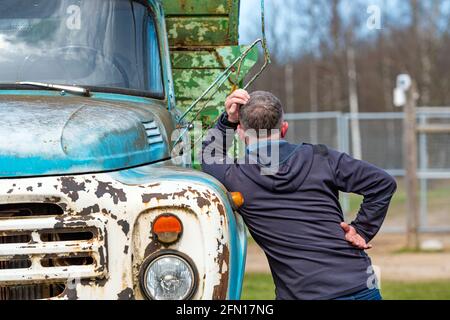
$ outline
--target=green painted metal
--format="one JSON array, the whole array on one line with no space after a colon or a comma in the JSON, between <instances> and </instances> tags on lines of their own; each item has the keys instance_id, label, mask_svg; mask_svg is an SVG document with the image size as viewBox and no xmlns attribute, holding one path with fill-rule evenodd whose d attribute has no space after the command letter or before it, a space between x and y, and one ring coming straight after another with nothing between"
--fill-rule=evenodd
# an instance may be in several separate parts
<instances>
[{"instance_id":1,"label":"green painted metal","mask_svg":"<svg viewBox=\"0 0 450 320\"><path fill-rule=\"evenodd\" d=\"M167 19L168 36L169 42L173 47L193 46L197 46L200 44L203 46L219 46L232 44L228 34L229 28L229 19L225 17L194 17L191 16L187 17L179 17L172 19Z\"/></svg>"},{"instance_id":2,"label":"green painted metal","mask_svg":"<svg viewBox=\"0 0 450 320\"><path fill-rule=\"evenodd\" d=\"M174 81L178 103L184 106L188 106L198 97L202 94L205 90L223 71L227 67L242 53L249 47L245 46L234 46L232 47L222 47L215 49L211 52L205 52L201 53L193 52L178 54L172 59L173 63L173 71ZM255 47L243 62L239 78L236 72L227 80L217 94L217 96L209 105L213 105L216 100L222 104L226 95L230 93L234 86L238 86L248 71L252 68L258 57L258 49Z\"/></svg>"},{"instance_id":3,"label":"green painted metal","mask_svg":"<svg viewBox=\"0 0 450 320\"><path fill-rule=\"evenodd\" d=\"M163 4L165 12L170 46L207 46L211 45L215 46L238 45L238 40L239 0L163 0Z\"/></svg>"},{"instance_id":4,"label":"green painted metal","mask_svg":"<svg viewBox=\"0 0 450 320\"><path fill-rule=\"evenodd\" d=\"M234 1L224 0L210 0L206 1L194 0L177 1L171 0L165 0L164 4L166 15L206 15L210 14L223 15L227 15L233 5Z\"/></svg>"},{"instance_id":5,"label":"green painted metal","mask_svg":"<svg viewBox=\"0 0 450 320\"><path fill-rule=\"evenodd\" d=\"M239 0L163 0L171 57L175 94L178 108L183 112L201 95L233 61L249 48L248 46L238 46L238 38ZM234 89L240 85L245 77L258 60L258 49L254 47L244 61L238 75L237 68L227 81L220 87L214 95L205 97L186 118L187 122L191 120L198 110L208 104L198 117L206 126L211 124L223 110L223 103L227 95Z\"/></svg>"}]
</instances>

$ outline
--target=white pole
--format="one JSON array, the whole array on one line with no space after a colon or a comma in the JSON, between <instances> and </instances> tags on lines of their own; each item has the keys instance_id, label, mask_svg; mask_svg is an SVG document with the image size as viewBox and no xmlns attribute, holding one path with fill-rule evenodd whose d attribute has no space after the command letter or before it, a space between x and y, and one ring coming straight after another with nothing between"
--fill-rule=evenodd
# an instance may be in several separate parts
<instances>
[{"instance_id":1,"label":"white pole","mask_svg":"<svg viewBox=\"0 0 450 320\"><path fill-rule=\"evenodd\" d=\"M348 72L349 86L349 99L351 119L351 125L352 147L352 154L354 158L358 159L362 159L362 152L361 139L360 126L358 117L359 111L359 104L357 90L357 77L354 48L350 45L347 51Z\"/></svg>"}]
</instances>

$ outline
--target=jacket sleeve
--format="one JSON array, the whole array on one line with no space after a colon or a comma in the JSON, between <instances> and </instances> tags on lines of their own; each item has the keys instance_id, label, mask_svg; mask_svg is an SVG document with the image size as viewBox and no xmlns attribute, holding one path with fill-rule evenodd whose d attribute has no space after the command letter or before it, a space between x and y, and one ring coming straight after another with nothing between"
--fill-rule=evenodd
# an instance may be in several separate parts
<instances>
[{"instance_id":1,"label":"jacket sleeve","mask_svg":"<svg viewBox=\"0 0 450 320\"><path fill-rule=\"evenodd\" d=\"M340 191L353 193L363 195L364 199L355 220L351 224L366 241L371 241L380 229L387 213L391 199L396 190L397 186L395 179L382 169L363 161L357 160L344 153L340 153L330 149L330 164L335 177L335 183Z\"/></svg>"},{"instance_id":2,"label":"jacket sleeve","mask_svg":"<svg viewBox=\"0 0 450 320\"><path fill-rule=\"evenodd\" d=\"M227 174L236 161L226 155L229 149L233 145L233 141L238 124L233 123L229 121L226 113L223 113L216 124L215 127L209 130L206 137L203 141L202 146L202 150L200 159L203 171L213 176L226 186L225 181Z\"/></svg>"}]
</instances>

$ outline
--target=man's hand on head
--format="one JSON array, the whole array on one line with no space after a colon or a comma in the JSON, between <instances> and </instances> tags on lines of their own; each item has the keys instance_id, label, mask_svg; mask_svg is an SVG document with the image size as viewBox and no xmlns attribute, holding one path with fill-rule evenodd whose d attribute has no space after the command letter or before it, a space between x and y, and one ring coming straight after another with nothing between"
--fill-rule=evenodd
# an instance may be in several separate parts
<instances>
[{"instance_id":1,"label":"man's hand on head","mask_svg":"<svg viewBox=\"0 0 450 320\"><path fill-rule=\"evenodd\" d=\"M250 96L247 91L242 89L238 89L228 96L225 102L226 111L228 116L228 121L232 122L233 123L238 123L239 121L239 110L241 105L245 105L249 100Z\"/></svg>"},{"instance_id":2,"label":"man's hand on head","mask_svg":"<svg viewBox=\"0 0 450 320\"><path fill-rule=\"evenodd\" d=\"M356 247L363 250L371 249L372 245L366 243L365 239L357 233L356 229L352 226L342 221L341 226L345 233L345 239L351 244L355 247Z\"/></svg>"}]
</instances>

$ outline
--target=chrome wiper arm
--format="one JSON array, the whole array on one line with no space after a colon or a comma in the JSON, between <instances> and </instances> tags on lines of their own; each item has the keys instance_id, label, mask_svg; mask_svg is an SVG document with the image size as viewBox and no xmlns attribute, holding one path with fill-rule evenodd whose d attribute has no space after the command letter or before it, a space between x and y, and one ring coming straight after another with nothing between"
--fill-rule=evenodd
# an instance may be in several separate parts
<instances>
[{"instance_id":1,"label":"chrome wiper arm","mask_svg":"<svg viewBox=\"0 0 450 320\"><path fill-rule=\"evenodd\" d=\"M79 94L88 97L90 96L90 91L86 88L81 87L72 85L62 85L46 83L38 82L17 82L17 84L22 85L26 85L40 87L49 89L53 90L64 91L75 94Z\"/></svg>"}]
</instances>

